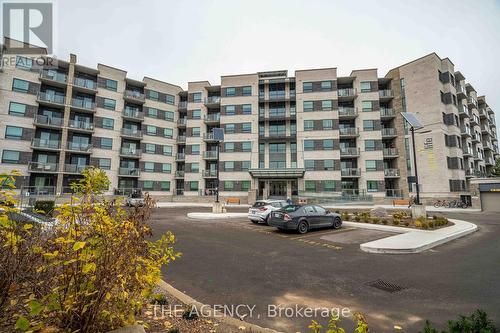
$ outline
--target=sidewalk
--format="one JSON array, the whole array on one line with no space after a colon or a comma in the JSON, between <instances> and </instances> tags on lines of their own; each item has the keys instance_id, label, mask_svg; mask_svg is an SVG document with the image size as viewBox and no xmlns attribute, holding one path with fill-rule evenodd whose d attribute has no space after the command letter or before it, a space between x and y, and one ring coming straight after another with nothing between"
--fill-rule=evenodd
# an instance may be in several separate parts
<instances>
[{"instance_id":1,"label":"sidewalk","mask_svg":"<svg viewBox=\"0 0 500 333\"><path fill-rule=\"evenodd\" d=\"M330 205L326 204L322 206L331 210L335 210L336 209L340 210L359 209L371 209L377 207L388 209L409 209L408 206L378 205ZM465 209L459 208L441 208L443 207L436 208L433 206L426 206L426 211L429 212L481 212L481 209L477 209L469 208Z\"/></svg>"}]
</instances>

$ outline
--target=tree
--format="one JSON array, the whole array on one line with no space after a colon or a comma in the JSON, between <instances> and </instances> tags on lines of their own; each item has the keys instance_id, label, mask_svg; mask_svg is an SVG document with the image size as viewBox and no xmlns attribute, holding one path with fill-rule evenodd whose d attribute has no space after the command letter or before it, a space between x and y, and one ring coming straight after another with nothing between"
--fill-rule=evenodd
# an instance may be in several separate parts
<instances>
[{"instance_id":1,"label":"tree","mask_svg":"<svg viewBox=\"0 0 500 333\"><path fill-rule=\"evenodd\" d=\"M496 159L496 163L491 172L491 176L496 177L500 177L500 158L498 159Z\"/></svg>"}]
</instances>

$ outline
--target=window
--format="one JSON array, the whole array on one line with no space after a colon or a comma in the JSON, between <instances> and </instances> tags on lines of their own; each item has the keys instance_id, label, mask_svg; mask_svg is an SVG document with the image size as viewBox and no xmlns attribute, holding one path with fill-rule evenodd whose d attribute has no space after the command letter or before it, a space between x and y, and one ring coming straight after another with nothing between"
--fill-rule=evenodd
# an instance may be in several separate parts
<instances>
[{"instance_id":1,"label":"window","mask_svg":"<svg viewBox=\"0 0 500 333\"><path fill-rule=\"evenodd\" d=\"M369 82L361 82L360 84L361 92L370 92L371 90L371 83Z\"/></svg>"},{"instance_id":2,"label":"window","mask_svg":"<svg viewBox=\"0 0 500 333\"><path fill-rule=\"evenodd\" d=\"M367 191L370 192L374 192L378 191L378 181L368 180L367 183Z\"/></svg>"},{"instance_id":3,"label":"window","mask_svg":"<svg viewBox=\"0 0 500 333\"><path fill-rule=\"evenodd\" d=\"M170 111L165 111L165 120L169 121L173 121L174 119L174 112Z\"/></svg>"},{"instance_id":4,"label":"window","mask_svg":"<svg viewBox=\"0 0 500 333\"><path fill-rule=\"evenodd\" d=\"M154 108L147 108L146 115L149 117L154 118L158 118L158 110Z\"/></svg>"},{"instance_id":5,"label":"window","mask_svg":"<svg viewBox=\"0 0 500 333\"><path fill-rule=\"evenodd\" d=\"M313 180L306 180L305 183L305 190L308 192L315 192L316 190L316 182Z\"/></svg>"},{"instance_id":6,"label":"window","mask_svg":"<svg viewBox=\"0 0 500 333\"><path fill-rule=\"evenodd\" d=\"M224 181L224 190L227 191L232 191L234 188L234 181Z\"/></svg>"},{"instance_id":7,"label":"window","mask_svg":"<svg viewBox=\"0 0 500 333\"><path fill-rule=\"evenodd\" d=\"M330 160L332 159L328 160L324 160L324 170L331 171L335 170L334 169L334 160Z\"/></svg>"},{"instance_id":8,"label":"window","mask_svg":"<svg viewBox=\"0 0 500 333\"><path fill-rule=\"evenodd\" d=\"M162 172L165 173L169 173L170 175L171 171L171 163L162 163Z\"/></svg>"},{"instance_id":9,"label":"window","mask_svg":"<svg viewBox=\"0 0 500 333\"><path fill-rule=\"evenodd\" d=\"M312 140L304 140L304 151L310 151L314 150L314 141Z\"/></svg>"},{"instance_id":10,"label":"window","mask_svg":"<svg viewBox=\"0 0 500 333\"><path fill-rule=\"evenodd\" d=\"M114 119L108 118L102 118L102 128L107 129L114 129Z\"/></svg>"},{"instance_id":11,"label":"window","mask_svg":"<svg viewBox=\"0 0 500 333\"><path fill-rule=\"evenodd\" d=\"M175 105L175 97L174 95L166 94L166 103L171 105Z\"/></svg>"},{"instance_id":12,"label":"window","mask_svg":"<svg viewBox=\"0 0 500 333\"><path fill-rule=\"evenodd\" d=\"M225 108L226 115L231 116L231 115L235 115L236 113L236 106L234 105L227 105Z\"/></svg>"},{"instance_id":13,"label":"window","mask_svg":"<svg viewBox=\"0 0 500 333\"><path fill-rule=\"evenodd\" d=\"M202 93L200 92L195 92L197 93L193 93L193 101L194 103L198 103L202 102Z\"/></svg>"},{"instance_id":14,"label":"window","mask_svg":"<svg viewBox=\"0 0 500 333\"><path fill-rule=\"evenodd\" d=\"M303 85L303 92L312 92L313 90L313 83L311 82L304 82Z\"/></svg>"},{"instance_id":15,"label":"window","mask_svg":"<svg viewBox=\"0 0 500 333\"><path fill-rule=\"evenodd\" d=\"M333 128L333 120L329 119L326 119L322 121L323 130L332 130Z\"/></svg>"},{"instance_id":16,"label":"window","mask_svg":"<svg viewBox=\"0 0 500 333\"><path fill-rule=\"evenodd\" d=\"M200 145L198 144L196 144L191 146L191 154L194 155L199 155L200 151Z\"/></svg>"},{"instance_id":17,"label":"window","mask_svg":"<svg viewBox=\"0 0 500 333\"><path fill-rule=\"evenodd\" d=\"M144 171L147 172L154 172L154 162L144 162Z\"/></svg>"},{"instance_id":18,"label":"window","mask_svg":"<svg viewBox=\"0 0 500 333\"><path fill-rule=\"evenodd\" d=\"M7 139L12 139L21 140L23 132L23 128L21 127L10 126L6 126L5 137Z\"/></svg>"},{"instance_id":19,"label":"window","mask_svg":"<svg viewBox=\"0 0 500 333\"><path fill-rule=\"evenodd\" d=\"M334 142L333 144L333 139L326 139L324 140L323 141L323 150L333 150Z\"/></svg>"},{"instance_id":20,"label":"window","mask_svg":"<svg viewBox=\"0 0 500 333\"><path fill-rule=\"evenodd\" d=\"M252 143L247 141L242 143L242 151L245 152L251 152L252 147Z\"/></svg>"},{"instance_id":21,"label":"window","mask_svg":"<svg viewBox=\"0 0 500 333\"><path fill-rule=\"evenodd\" d=\"M224 143L224 152L234 152L234 143L230 142L226 142L228 143Z\"/></svg>"},{"instance_id":22,"label":"window","mask_svg":"<svg viewBox=\"0 0 500 333\"><path fill-rule=\"evenodd\" d=\"M104 98L103 103L103 107L106 108L104 109L115 110L116 106L116 101L112 99L106 98Z\"/></svg>"},{"instance_id":23,"label":"window","mask_svg":"<svg viewBox=\"0 0 500 333\"><path fill-rule=\"evenodd\" d=\"M27 93L29 89L29 82L24 80L19 80L21 79L14 78L13 81L12 89L13 91Z\"/></svg>"},{"instance_id":24,"label":"window","mask_svg":"<svg viewBox=\"0 0 500 333\"><path fill-rule=\"evenodd\" d=\"M303 108L304 112L313 111L313 101L304 101L303 104Z\"/></svg>"},{"instance_id":25,"label":"window","mask_svg":"<svg viewBox=\"0 0 500 333\"><path fill-rule=\"evenodd\" d=\"M112 138L101 138L101 143L100 145L102 149L107 149L111 150L112 148L112 144L113 142Z\"/></svg>"},{"instance_id":26,"label":"window","mask_svg":"<svg viewBox=\"0 0 500 333\"><path fill-rule=\"evenodd\" d=\"M147 125L146 128L146 134L152 136L156 136L157 132L157 128L155 126L151 125Z\"/></svg>"},{"instance_id":27,"label":"window","mask_svg":"<svg viewBox=\"0 0 500 333\"><path fill-rule=\"evenodd\" d=\"M198 127L193 127L192 130L192 137L200 137L200 128Z\"/></svg>"},{"instance_id":28,"label":"window","mask_svg":"<svg viewBox=\"0 0 500 333\"><path fill-rule=\"evenodd\" d=\"M376 160L366 160L365 163L366 171L377 171L377 165Z\"/></svg>"},{"instance_id":29,"label":"window","mask_svg":"<svg viewBox=\"0 0 500 333\"><path fill-rule=\"evenodd\" d=\"M163 132L163 136L166 138L173 138L173 129L169 128L164 128Z\"/></svg>"},{"instance_id":30,"label":"window","mask_svg":"<svg viewBox=\"0 0 500 333\"><path fill-rule=\"evenodd\" d=\"M189 184L189 190L192 191L198 191L198 181L190 181Z\"/></svg>"},{"instance_id":31,"label":"window","mask_svg":"<svg viewBox=\"0 0 500 333\"><path fill-rule=\"evenodd\" d=\"M8 163L15 164L19 163L20 157L20 152L18 151L7 150L3 150L2 157L2 163Z\"/></svg>"},{"instance_id":32,"label":"window","mask_svg":"<svg viewBox=\"0 0 500 333\"><path fill-rule=\"evenodd\" d=\"M163 148L163 155L168 156L172 156L172 146L166 145L164 145Z\"/></svg>"},{"instance_id":33,"label":"window","mask_svg":"<svg viewBox=\"0 0 500 333\"><path fill-rule=\"evenodd\" d=\"M160 190L163 191L170 191L170 181L160 181Z\"/></svg>"},{"instance_id":34,"label":"window","mask_svg":"<svg viewBox=\"0 0 500 333\"><path fill-rule=\"evenodd\" d=\"M235 124L226 124L225 127L225 131L228 135L229 134L235 133Z\"/></svg>"},{"instance_id":35,"label":"window","mask_svg":"<svg viewBox=\"0 0 500 333\"><path fill-rule=\"evenodd\" d=\"M363 130L366 131L371 131L375 130L375 124L373 120L363 120Z\"/></svg>"},{"instance_id":36,"label":"window","mask_svg":"<svg viewBox=\"0 0 500 333\"><path fill-rule=\"evenodd\" d=\"M304 120L304 131L312 131L314 128L314 120Z\"/></svg>"},{"instance_id":37,"label":"window","mask_svg":"<svg viewBox=\"0 0 500 333\"><path fill-rule=\"evenodd\" d=\"M150 143L146 143L145 146L145 152L150 154L154 154L156 152L156 148L155 144Z\"/></svg>"},{"instance_id":38,"label":"window","mask_svg":"<svg viewBox=\"0 0 500 333\"><path fill-rule=\"evenodd\" d=\"M324 180L324 191L328 192L332 192L335 191L335 181L333 180ZM318 208L316 205L316 209L318 210Z\"/></svg>"},{"instance_id":39,"label":"window","mask_svg":"<svg viewBox=\"0 0 500 333\"><path fill-rule=\"evenodd\" d=\"M251 188L250 187L251 182L247 180L245 181L241 181L241 190L243 191L247 191Z\"/></svg>"},{"instance_id":40,"label":"window","mask_svg":"<svg viewBox=\"0 0 500 333\"><path fill-rule=\"evenodd\" d=\"M243 86L242 89L242 96L251 96L252 94L252 87L250 86Z\"/></svg>"},{"instance_id":41,"label":"window","mask_svg":"<svg viewBox=\"0 0 500 333\"><path fill-rule=\"evenodd\" d=\"M365 112L373 111L373 102L371 101L362 101L362 111Z\"/></svg>"},{"instance_id":42,"label":"window","mask_svg":"<svg viewBox=\"0 0 500 333\"><path fill-rule=\"evenodd\" d=\"M332 100L325 100L321 101L321 106L323 111L332 110L333 108L333 104Z\"/></svg>"},{"instance_id":43,"label":"window","mask_svg":"<svg viewBox=\"0 0 500 333\"><path fill-rule=\"evenodd\" d=\"M252 113L252 105L250 104L246 104L242 105L242 113L245 115L251 115Z\"/></svg>"},{"instance_id":44,"label":"window","mask_svg":"<svg viewBox=\"0 0 500 333\"><path fill-rule=\"evenodd\" d=\"M242 171L248 171L250 168L250 161L242 161L241 167Z\"/></svg>"},{"instance_id":45,"label":"window","mask_svg":"<svg viewBox=\"0 0 500 333\"><path fill-rule=\"evenodd\" d=\"M99 158L98 160L98 164L99 168L106 170L110 170L111 168L111 159L109 158Z\"/></svg>"},{"instance_id":46,"label":"window","mask_svg":"<svg viewBox=\"0 0 500 333\"><path fill-rule=\"evenodd\" d=\"M315 160L305 160L305 169L309 171L314 170L315 168Z\"/></svg>"},{"instance_id":47,"label":"window","mask_svg":"<svg viewBox=\"0 0 500 333\"><path fill-rule=\"evenodd\" d=\"M245 133L251 133L251 123L242 123L242 132Z\"/></svg>"},{"instance_id":48,"label":"window","mask_svg":"<svg viewBox=\"0 0 500 333\"><path fill-rule=\"evenodd\" d=\"M16 68L19 68L25 70L31 70L33 64L33 60L30 58L20 56L16 56Z\"/></svg>"},{"instance_id":49,"label":"window","mask_svg":"<svg viewBox=\"0 0 500 333\"><path fill-rule=\"evenodd\" d=\"M374 151L375 149L375 140L365 140L365 151Z\"/></svg>"},{"instance_id":50,"label":"window","mask_svg":"<svg viewBox=\"0 0 500 333\"><path fill-rule=\"evenodd\" d=\"M153 190L154 186L154 182L151 180L144 180L143 183L143 189L146 190Z\"/></svg>"},{"instance_id":51,"label":"window","mask_svg":"<svg viewBox=\"0 0 500 333\"><path fill-rule=\"evenodd\" d=\"M117 81L109 79L104 79L104 88L113 91L117 92Z\"/></svg>"},{"instance_id":52,"label":"window","mask_svg":"<svg viewBox=\"0 0 500 333\"><path fill-rule=\"evenodd\" d=\"M321 82L320 86L322 91L331 91L332 89L332 82L330 81L321 81Z\"/></svg>"},{"instance_id":53,"label":"window","mask_svg":"<svg viewBox=\"0 0 500 333\"><path fill-rule=\"evenodd\" d=\"M10 102L9 107L9 115L20 116L24 116L26 112L27 105L19 103L14 102Z\"/></svg>"},{"instance_id":54,"label":"window","mask_svg":"<svg viewBox=\"0 0 500 333\"><path fill-rule=\"evenodd\" d=\"M159 100L159 93L157 91L149 90L147 96L148 94L148 98L152 100L157 101Z\"/></svg>"},{"instance_id":55,"label":"window","mask_svg":"<svg viewBox=\"0 0 500 333\"><path fill-rule=\"evenodd\" d=\"M227 171L233 171L234 169L234 161L225 161L224 164L224 170Z\"/></svg>"},{"instance_id":56,"label":"window","mask_svg":"<svg viewBox=\"0 0 500 333\"><path fill-rule=\"evenodd\" d=\"M192 111L192 119L201 119L201 111L200 109L196 109Z\"/></svg>"},{"instance_id":57,"label":"window","mask_svg":"<svg viewBox=\"0 0 500 333\"><path fill-rule=\"evenodd\" d=\"M232 97L236 95L236 88L234 87L230 87L226 88L226 96L228 97Z\"/></svg>"}]
</instances>

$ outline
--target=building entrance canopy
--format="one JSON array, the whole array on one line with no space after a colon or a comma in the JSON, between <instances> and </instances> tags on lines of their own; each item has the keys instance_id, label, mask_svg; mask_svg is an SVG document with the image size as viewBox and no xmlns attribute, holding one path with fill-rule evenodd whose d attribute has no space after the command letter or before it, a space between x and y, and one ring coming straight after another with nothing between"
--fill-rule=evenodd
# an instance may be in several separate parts
<instances>
[{"instance_id":1,"label":"building entrance canopy","mask_svg":"<svg viewBox=\"0 0 500 333\"><path fill-rule=\"evenodd\" d=\"M249 172L253 178L277 179L279 178L281 179L292 178L296 179L297 178L302 178L306 170L302 168L288 168L286 169L250 169Z\"/></svg>"}]
</instances>

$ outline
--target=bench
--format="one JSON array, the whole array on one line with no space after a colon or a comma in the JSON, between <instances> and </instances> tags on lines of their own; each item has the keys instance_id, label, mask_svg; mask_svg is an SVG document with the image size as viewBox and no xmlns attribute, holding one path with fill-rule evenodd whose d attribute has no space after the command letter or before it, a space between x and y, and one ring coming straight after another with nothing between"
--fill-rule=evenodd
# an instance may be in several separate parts
<instances>
[{"instance_id":1,"label":"bench","mask_svg":"<svg viewBox=\"0 0 500 333\"><path fill-rule=\"evenodd\" d=\"M240 199L238 198L230 197L226 199L226 204L238 204L239 206L240 202Z\"/></svg>"},{"instance_id":2,"label":"bench","mask_svg":"<svg viewBox=\"0 0 500 333\"><path fill-rule=\"evenodd\" d=\"M393 200L393 206L402 205L406 206L410 206L410 200L408 199L397 199Z\"/></svg>"}]
</instances>

